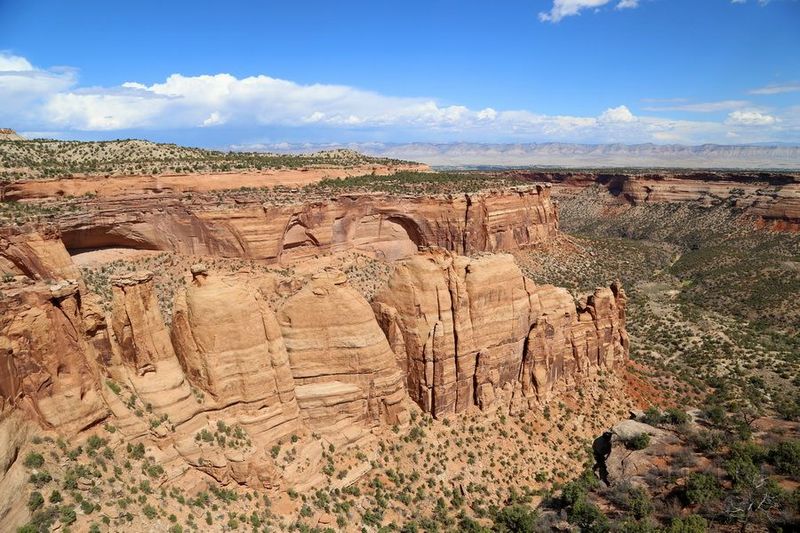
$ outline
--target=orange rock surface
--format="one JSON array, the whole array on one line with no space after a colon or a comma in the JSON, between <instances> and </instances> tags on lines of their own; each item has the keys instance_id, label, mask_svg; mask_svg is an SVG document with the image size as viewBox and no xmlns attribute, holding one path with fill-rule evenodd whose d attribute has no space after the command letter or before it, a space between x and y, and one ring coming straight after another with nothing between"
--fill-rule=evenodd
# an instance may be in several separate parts
<instances>
[{"instance_id":1,"label":"orange rock surface","mask_svg":"<svg viewBox=\"0 0 800 533\"><path fill-rule=\"evenodd\" d=\"M566 290L550 286L537 286L524 277L510 255L490 255L471 259L441 250L432 250L403 261L397 268L387 287L374 298L373 307L402 367L406 370L408 393L421 407L437 416L463 411L473 405L488 407L502 393L534 402L547 399L560 388L575 385L581 377L602 368L610 369L627 357L628 343L624 323L625 294L618 286L599 289L584 303L576 305Z\"/></svg>"},{"instance_id":2,"label":"orange rock surface","mask_svg":"<svg viewBox=\"0 0 800 533\"><path fill-rule=\"evenodd\" d=\"M173 196L155 197L135 196L88 202L89 211L63 214L57 221L67 248L73 251L111 247L174 251L182 254L244 258L275 262L308 258L324 253L358 249L391 260L410 255L419 246L437 245L459 253L512 250L544 242L556 234L558 227L558 210L551 200L549 187L533 186L506 190L427 197L393 196L385 194L346 194L325 200L285 205L263 205L253 200L229 204L187 203Z\"/></svg>"},{"instance_id":3,"label":"orange rock surface","mask_svg":"<svg viewBox=\"0 0 800 533\"><path fill-rule=\"evenodd\" d=\"M270 274L222 275L199 263L191 267L192 279L176 295L170 327L160 313L151 272L140 271L112 278L110 312L105 313L85 285L56 232L25 228L4 235L0 264L16 269L0 286L0 426L9 436L0 443L0 462L9 473L0 480L4 495L15 495L26 481L17 456L35 427L75 440L97 424L113 423L118 441L145 444L149 455L165 471L162 482L197 488L209 479L252 487L311 488L320 482L324 465L322 440L343 447L367 437L376 426L406 426L413 401L437 416L507 400L517 408L533 408L566 387L580 387L581 377L601 368L614 368L627 354L627 336L624 329L624 292L618 287L597 290L587 302L576 305L566 290L536 285L524 278L510 255L461 256L438 247L424 250L399 263L389 283L371 305L336 270L322 270L281 298L274 298L277 284ZM462 247L480 244L487 248L521 246L556 230L539 189L453 200L481 206L481 222L462 221L464 233L420 233L450 237ZM283 438L316 434L300 443L279 468L270 449ZM0 497L0 520L24 521L26 509L18 497ZM425 204L427 220L418 212L405 215L427 221L426 231L451 215ZM235 426L236 447L215 447L211 434ZM530 216L517 228L510 220Z\"/></svg>"},{"instance_id":4,"label":"orange rock surface","mask_svg":"<svg viewBox=\"0 0 800 533\"><path fill-rule=\"evenodd\" d=\"M749 214L759 218L764 227L780 230L800 231L800 175L795 173L746 171L656 171L637 174L619 174L612 172L545 172L520 170L509 172L515 176L540 182L552 183L559 194L572 194L588 186L599 185L606 188L611 195L632 204L657 203L689 203L705 206L729 203Z\"/></svg>"},{"instance_id":5,"label":"orange rock surface","mask_svg":"<svg viewBox=\"0 0 800 533\"><path fill-rule=\"evenodd\" d=\"M424 171L428 169L427 165L415 164L398 164L393 166L375 165L356 166L349 168L338 166L323 168L279 169L254 172L230 172L141 176L116 176L100 177L96 176L52 179L22 180L3 185L3 198L7 200L19 200L88 195L100 197L135 194L145 194L157 192L202 192L249 187L271 187L277 185L297 187L315 183L326 178L340 178L374 173L382 175L389 175L403 170Z\"/></svg>"}]
</instances>

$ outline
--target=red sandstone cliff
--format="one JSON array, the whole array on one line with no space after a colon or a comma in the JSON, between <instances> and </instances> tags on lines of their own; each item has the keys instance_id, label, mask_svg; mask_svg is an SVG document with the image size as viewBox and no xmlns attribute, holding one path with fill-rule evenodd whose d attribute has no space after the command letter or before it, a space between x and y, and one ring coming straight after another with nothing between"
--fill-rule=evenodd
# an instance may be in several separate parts
<instances>
[{"instance_id":1,"label":"red sandstone cliff","mask_svg":"<svg viewBox=\"0 0 800 533\"><path fill-rule=\"evenodd\" d=\"M9 244L0 250L3 265L20 265L0 287L0 425L7 436L0 445L0 465L5 473L0 480L0 521L24 522L27 510L16 495L26 479L17 457L35 427L77 439L97 423L114 422L116 440L142 443L164 471L162 482L194 487L208 479L257 487L309 488L319 482L324 464L320 440L307 439L290 462L278 468L268 450L280 439L296 434L315 434L341 446L358 440L377 425L403 425L409 420L410 399L437 416L508 400L517 410L534 408L566 387L579 387L581 378L600 368L612 368L627 356L627 336L624 329L624 292L618 287L599 289L587 302L576 305L565 290L535 285L523 277L510 255L488 255L471 259L437 248L420 252L400 264L390 282L370 306L337 271L323 271L273 309L267 303L275 284L216 274L200 265L193 267L193 281L177 295L171 328L167 328L159 311L150 273L136 272L113 279L111 312L105 317L70 264L57 233L20 232L5 236ZM236 448L211 447L199 436L221 425L236 426L244 444ZM490 207L480 228L505 228L514 205L504 211ZM510 229L486 232L484 244L508 246L521 230Z\"/></svg>"},{"instance_id":2,"label":"red sandstone cliff","mask_svg":"<svg viewBox=\"0 0 800 533\"><path fill-rule=\"evenodd\" d=\"M373 304L379 321L406 373L408 393L423 409L439 415L462 411L473 405L488 407L503 390L518 400L537 402L547 399L560 388L575 385L581 377L602 368L612 368L626 358L628 346L624 323L625 294L620 287L599 289L586 302L577 305L566 290L550 286L537 286L523 276L510 255L491 255L471 259L436 250L409 258L398 266L387 287L375 297Z\"/></svg>"},{"instance_id":3,"label":"red sandstone cliff","mask_svg":"<svg viewBox=\"0 0 800 533\"><path fill-rule=\"evenodd\" d=\"M747 171L729 172L675 171L647 172L639 174L617 174L610 172L582 172L578 171L546 172L520 170L508 172L515 177L554 184L556 194L571 194L591 185L599 185L606 188L613 197L635 205L650 203L689 203L706 206L728 203L761 220L765 227L774 229L800 231L800 175L793 173Z\"/></svg>"},{"instance_id":4,"label":"red sandstone cliff","mask_svg":"<svg viewBox=\"0 0 800 533\"><path fill-rule=\"evenodd\" d=\"M504 190L430 197L400 197L384 194L347 194L325 200L285 205L271 205L250 201L223 204L189 203L174 197L118 197L106 200L87 200L85 212L63 214L57 221L67 248L73 250L118 247L175 251L179 253L255 259L271 262L309 257L322 253L356 249L373 252L379 256L390 260L409 255L419 246L439 246L458 253L513 250L546 241L556 234L558 227L557 206L551 201L549 187L537 186Z\"/></svg>"}]
</instances>

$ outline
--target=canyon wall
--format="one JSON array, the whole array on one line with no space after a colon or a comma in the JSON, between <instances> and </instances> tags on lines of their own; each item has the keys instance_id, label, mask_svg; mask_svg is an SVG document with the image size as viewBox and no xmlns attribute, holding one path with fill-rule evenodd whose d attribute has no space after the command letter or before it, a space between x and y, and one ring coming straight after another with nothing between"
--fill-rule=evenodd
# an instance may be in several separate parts
<instances>
[{"instance_id":1,"label":"canyon wall","mask_svg":"<svg viewBox=\"0 0 800 533\"><path fill-rule=\"evenodd\" d=\"M800 182L781 185L771 185L767 183L747 183L732 181L698 181L686 179L673 179L669 180L641 178L625 180L622 184L621 195L628 201L635 205L649 203L686 202L707 206L727 203L756 217L769 229L800 231Z\"/></svg>"},{"instance_id":2,"label":"canyon wall","mask_svg":"<svg viewBox=\"0 0 800 533\"><path fill-rule=\"evenodd\" d=\"M85 211L63 214L57 221L67 248L72 251L110 247L122 247L173 251L185 254L245 258L274 262L312 257L316 254L354 249L367 251L389 260L407 256L421 246L439 246L458 253L512 250L547 241L558 232L558 213L547 186L535 186L496 191L447 195L426 198L383 194L347 194L328 199L287 205L269 205L250 200L224 203L192 202L176 197L123 197L87 201Z\"/></svg>"},{"instance_id":3,"label":"canyon wall","mask_svg":"<svg viewBox=\"0 0 800 533\"><path fill-rule=\"evenodd\" d=\"M591 185L601 185L614 197L634 205L678 202L706 206L722 204L730 205L758 218L765 228L779 230L800 231L800 174L794 173L747 171L694 171L670 171L627 174L608 172L547 172L518 170L506 174L529 180L554 184L555 196L574 194Z\"/></svg>"},{"instance_id":4,"label":"canyon wall","mask_svg":"<svg viewBox=\"0 0 800 533\"><path fill-rule=\"evenodd\" d=\"M0 253L4 265L22 265L0 282L0 425L9 436L0 443L1 488L0 517L17 523L26 520L25 502L13 497L27 480L19 458L30 436L46 430L80 443L97 425L112 423L119 443L144 443L149 456L165 470L161 482L197 488L210 479L254 487L305 490L321 482L324 463L322 440L341 446L361 440L377 427L407 425L414 404L440 418L476 406L484 410L502 401L521 409L533 409L598 370L616 368L627 356L627 335L624 328L625 294L619 286L599 289L584 302L576 303L565 289L536 285L524 278L510 255L485 255L469 259L438 247L427 248L400 262L389 282L371 304L349 286L343 273L324 269L284 299L271 299L276 284L269 274L221 275L198 263L192 267L190 282L176 294L171 326L165 325L156 300L152 273L135 271L112 279L110 310L106 315L75 269L62 263L67 254L56 232L16 231ZM299 436L295 453L278 465L270 451L277 442ZM21 249L32 255L24 264L17 259ZM230 446L217 445L221 432L228 436Z\"/></svg>"},{"instance_id":5,"label":"canyon wall","mask_svg":"<svg viewBox=\"0 0 800 533\"><path fill-rule=\"evenodd\" d=\"M472 259L440 250L433 250L404 261L396 269L387 287L374 298L373 306L401 367L406 371L408 395L425 410L437 416L460 412L474 405L486 408L504 391L514 399L534 403L549 399L557 390L573 386L584 376L603 368L612 369L624 360L628 351L628 338L624 327L626 294L616 283L610 288L600 288L583 303L576 303L566 290L548 285L538 286L524 277L511 255L488 255Z\"/></svg>"},{"instance_id":6,"label":"canyon wall","mask_svg":"<svg viewBox=\"0 0 800 533\"><path fill-rule=\"evenodd\" d=\"M0 425L7 436L0 444L1 486L5 495L20 494L19 487L26 482L19 453L31 434L49 430L80 443L91 429L109 421L117 428L113 436L124 443L142 442L165 472L165 481L194 486L208 478L256 487L307 487L319 482L323 465L321 441L308 439L293 463L278 469L268 451L276 442L289 436L316 434L337 445L358 441L378 425L407 424L409 403L402 374L366 300L347 285L342 273L322 272L275 311L266 304L270 284L211 273L199 265L193 268L193 282L177 295L172 327L165 326L157 302L151 273L137 272L113 278L111 310L106 317L80 278L64 279L57 270L9 273L0 286ZM56 234L27 233L32 253L43 252L30 264L51 264L50 252L61 258L66 253ZM0 499L0 521L24 522L25 504L6 496ZM236 446L221 447L213 443L221 428L235 428ZM9 264L18 247L7 247L1 257ZM16 234L18 245L24 234Z\"/></svg>"},{"instance_id":7,"label":"canyon wall","mask_svg":"<svg viewBox=\"0 0 800 533\"><path fill-rule=\"evenodd\" d=\"M32 279L78 279L79 273L62 242L57 228L50 226L39 228L36 232L24 227L5 226L0 228L0 272L10 275L22 275Z\"/></svg>"},{"instance_id":8,"label":"canyon wall","mask_svg":"<svg viewBox=\"0 0 800 533\"><path fill-rule=\"evenodd\" d=\"M274 285L213 274L200 265L193 269L193 282L177 294L171 330L166 327L159 311L150 273L138 272L112 279L112 312L106 318L78 279L63 279L63 268L47 273L49 285L20 273L3 293L2 313L3 367L0 384L4 405L25 399L41 426L80 429L107 415L101 395L103 375L132 387L138 396L178 425L192 419L199 411L252 404L268 405L275 413L270 428L298 418L320 432L330 427L402 422L404 385L413 400L436 416L490 404L498 390L508 386L539 402L598 367L613 368L627 353L627 336L624 329L625 293L617 286L597 290L585 303L576 303L565 289L536 285L524 277L510 255L491 254L470 258L432 247L399 263L385 288L370 303L348 286L343 273L323 271L273 311L267 302ZM33 233L28 238L46 251L59 250L58 235ZM203 409L190 401L192 389L201 390L206 398ZM48 263L47 254L38 254L40 263Z\"/></svg>"}]
</instances>

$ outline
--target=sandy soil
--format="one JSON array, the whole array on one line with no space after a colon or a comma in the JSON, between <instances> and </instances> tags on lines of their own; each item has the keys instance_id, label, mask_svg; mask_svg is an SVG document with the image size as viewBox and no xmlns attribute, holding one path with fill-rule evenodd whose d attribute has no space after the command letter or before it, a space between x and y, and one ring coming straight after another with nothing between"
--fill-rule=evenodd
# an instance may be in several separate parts
<instances>
[{"instance_id":1,"label":"sandy soil","mask_svg":"<svg viewBox=\"0 0 800 533\"><path fill-rule=\"evenodd\" d=\"M128 248L109 248L82 252L72 255L72 262L79 267L97 267L117 260L130 261L135 261L163 253L162 251L148 250L140 250Z\"/></svg>"}]
</instances>

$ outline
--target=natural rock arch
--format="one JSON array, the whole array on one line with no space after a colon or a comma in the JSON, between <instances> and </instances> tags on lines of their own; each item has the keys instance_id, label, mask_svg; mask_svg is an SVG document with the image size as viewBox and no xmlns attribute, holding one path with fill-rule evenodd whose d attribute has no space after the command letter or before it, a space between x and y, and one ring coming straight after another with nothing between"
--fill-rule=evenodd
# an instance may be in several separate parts
<instances>
[{"instance_id":1,"label":"natural rock arch","mask_svg":"<svg viewBox=\"0 0 800 533\"><path fill-rule=\"evenodd\" d=\"M298 220L294 220L289 223L283 236L281 249L283 254L287 253L292 254L296 253L304 248L318 248L320 244L316 237L312 233L307 226Z\"/></svg>"},{"instance_id":2,"label":"natural rock arch","mask_svg":"<svg viewBox=\"0 0 800 533\"><path fill-rule=\"evenodd\" d=\"M62 240L67 250L72 254L94 250L110 248L124 248L140 250L160 250L165 248L148 235L132 230L123 232L119 227L99 225L95 227L64 231L61 235Z\"/></svg>"},{"instance_id":3,"label":"natural rock arch","mask_svg":"<svg viewBox=\"0 0 800 533\"><path fill-rule=\"evenodd\" d=\"M408 218L394 215L373 214L362 217L356 225L352 240L355 247L359 249L372 252L388 260L400 259L411 255L417 251L419 247L425 244L420 230L416 223Z\"/></svg>"},{"instance_id":4,"label":"natural rock arch","mask_svg":"<svg viewBox=\"0 0 800 533\"><path fill-rule=\"evenodd\" d=\"M397 215L391 215L386 219L390 222L401 226L406 232L409 238L418 246L425 246L428 244L425 240L422 232L417 222L412 219L411 218Z\"/></svg>"}]
</instances>

